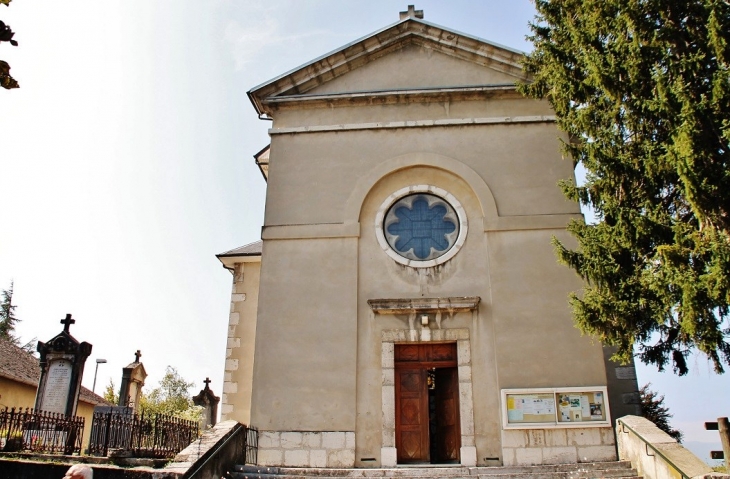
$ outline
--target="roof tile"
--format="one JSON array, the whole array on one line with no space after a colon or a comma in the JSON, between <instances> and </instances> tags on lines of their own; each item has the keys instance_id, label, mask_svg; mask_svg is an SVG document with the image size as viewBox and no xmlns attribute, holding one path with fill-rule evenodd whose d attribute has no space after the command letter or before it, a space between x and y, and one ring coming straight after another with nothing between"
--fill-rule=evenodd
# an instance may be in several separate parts
<instances>
[{"instance_id":1,"label":"roof tile","mask_svg":"<svg viewBox=\"0 0 730 479\"><path fill-rule=\"evenodd\" d=\"M256 241L234 249L225 252L217 255L218 257L237 256L260 256L262 253L262 241Z\"/></svg>"}]
</instances>

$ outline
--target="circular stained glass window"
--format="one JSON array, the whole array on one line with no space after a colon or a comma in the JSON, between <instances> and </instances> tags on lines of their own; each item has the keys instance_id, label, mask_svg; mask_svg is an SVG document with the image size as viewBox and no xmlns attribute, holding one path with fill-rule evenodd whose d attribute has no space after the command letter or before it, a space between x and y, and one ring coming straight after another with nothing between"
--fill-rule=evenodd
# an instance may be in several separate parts
<instances>
[{"instance_id":1,"label":"circular stained glass window","mask_svg":"<svg viewBox=\"0 0 730 479\"><path fill-rule=\"evenodd\" d=\"M378 242L385 254L398 263L415 268L427 268L442 264L454 257L465 243L468 227L466 212L454 195L439 187L431 185L413 185L402 188L388 196L377 211L375 218L375 234Z\"/></svg>"},{"instance_id":2,"label":"circular stained glass window","mask_svg":"<svg viewBox=\"0 0 730 479\"><path fill-rule=\"evenodd\" d=\"M383 223L383 232L388 245L401 256L410 260L419 261L427 261L436 259L447 253L455 244L459 236L460 224L459 218L454 208L447 201L440 197L429 193L418 193L405 196L396 201L389 209L385 216Z\"/></svg>"}]
</instances>

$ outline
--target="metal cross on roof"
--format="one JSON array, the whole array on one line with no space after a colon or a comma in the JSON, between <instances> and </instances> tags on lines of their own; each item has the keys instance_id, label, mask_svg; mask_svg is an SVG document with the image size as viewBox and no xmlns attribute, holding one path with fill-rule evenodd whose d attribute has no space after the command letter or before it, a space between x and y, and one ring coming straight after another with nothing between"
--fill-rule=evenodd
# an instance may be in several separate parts
<instances>
[{"instance_id":1,"label":"metal cross on roof","mask_svg":"<svg viewBox=\"0 0 730 479\"><path fill-rule=\"evenodd\" d=\"M414 17L419 19L423 19L424 17L423 10L415 10L415 9L414 5L408 5L408 10L406 11L399 12L400 16L400 20L402 20L406 18L412 18Z\"/></svg>"},{"instance_id":2,"label":"metal cross on roof","mask_svg":"<svg viewBox=\"0 0 730 479\"><path fill-rule=\"evenodd\" d=\"M71 314L67 314L65 318L60 321L61 324L64 324L64 332L69 332L69 329L71 324L75 324L76 321L73 319Z\"/></svg>"},{"instance_id":3,"label":"metal cross on roof","mask_svg":"<svg viewBox=\"0 0 730 479\"><path fill-rule=\"evenodd\" d=\"M205 384L205 388L208 389L209 389L209 385L211 382L211 381L207 376L204 382Z\"/></svg>"},{"instance_id":4,"label":"metal cross on roof","mask_svg":"<svg viewBox=\"0 0 730 479\"><path fill-rule=\"evenodd\" d=\"M135 363L138 363L142 355L140 350L137 350L135 353Z\"/></svg>"}]
</instances>

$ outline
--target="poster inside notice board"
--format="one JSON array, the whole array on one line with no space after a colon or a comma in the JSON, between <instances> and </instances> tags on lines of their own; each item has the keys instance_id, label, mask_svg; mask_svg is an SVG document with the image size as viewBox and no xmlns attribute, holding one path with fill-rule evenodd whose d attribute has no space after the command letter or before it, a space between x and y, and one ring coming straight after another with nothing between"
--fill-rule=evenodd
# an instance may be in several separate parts
<instances>
[{"instance_id":1,"label":"poster inside notice board","mask_svg":"<svg viewBox=\"0 0 730 479\"><path fill-rule=\"evenodd\" d=\"M556 414L555 394L551 392L552 393L515 394L507 394L507 407L508 423L532 423L555 422Z\"/></svg>"},{"instance_id":2,"label":"poster inside notice board","mask_svg":"<svg viewBox=\"0 0 730 479\"><path fill-rule=\"evenodd\" d=\"M571 422L581 422L602 421L606 421L606 410L605 397L603 391L586 391L582 392L568 392L556 393L556 401L558 409L558 422L564 423Z\"/></svg>"}]
</instances>

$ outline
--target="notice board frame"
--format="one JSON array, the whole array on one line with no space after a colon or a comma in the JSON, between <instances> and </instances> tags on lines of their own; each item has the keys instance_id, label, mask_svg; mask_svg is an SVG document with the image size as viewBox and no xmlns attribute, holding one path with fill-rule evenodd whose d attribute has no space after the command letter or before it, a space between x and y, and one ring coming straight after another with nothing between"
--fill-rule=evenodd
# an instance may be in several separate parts
<instances>
[{"instance_id":1,"label":"notice board frame","mask_svg":"<svg viewBox=\"0 0 730 479\"><path fill-rule=\"evenodd\" d=\"M588 386L584 387L529 388L500 389L501 410L503 429L539 429L609 427L612 426L606 386ZM595 398L596 393L601 394L602 420L560 421L561 411L559 401L559 395L580 396L591 395ZM516 396L530 396L536 399L546 399L550 397L554 398L553 412L548 414L542 414L544 420L531 422L514 420L510 421L510 415L508 410L510 395L514 400ZM549 401L542 401L546 409L550 407Z\"/></svg>"}]
</instances>

